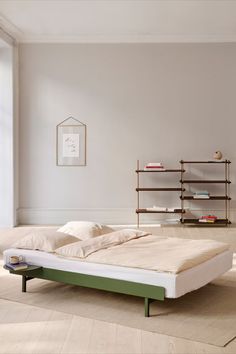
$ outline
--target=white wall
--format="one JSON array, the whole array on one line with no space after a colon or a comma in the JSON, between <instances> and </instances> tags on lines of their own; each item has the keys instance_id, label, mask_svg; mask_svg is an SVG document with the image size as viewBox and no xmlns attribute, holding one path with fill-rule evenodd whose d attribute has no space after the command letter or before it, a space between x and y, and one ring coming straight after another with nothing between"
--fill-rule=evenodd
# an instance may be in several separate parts
<instances>
[{"instance_id":1,"label":"white wall","mask_svg":"<svg viewBox=\"0 0 236 354\"><path fill-rule=\"evenodd\" d=\"M89 219L112 223L135 222L136 194L136 177L134 171L138 157L142 162L155 161L162 161L168 166L177 168L179 159L210 159L215 150L221 150L225 157L232 160L232 195L235 200L235 180L236 158L235 142L236 114L236 44L34 44L22 44L20 48L20 202L19 217L21 223L62 223L69 219ZM56 125L70 115L75 117L87 124L87 167L56 167ZM155 198L161 194L144 196L143 205L166 204L175 206L178 202L177 195L171 195L161 201ZM210 205L207 202L193 205L196 209L203 208L222 209L220 202ZM161 178L161 182L174 184L172 176L165 179ZM157 179L156 174L150 182L155 183ZM210 171L203 174L209 177Z\"/></svg>"},{"instance_id":2,"label":"white wall","mask_svg":"<svg viewBox=\"0 0 236 354\"><path fill-rule=\"evenodd\" d=\"M0 174L0 226L12 226L15 224L14 201L14 171L13 142L13 133L14 129L13 118L13 48L7 44L0 47L0 167L1 165Z\"/></svg>"}]
</instances>

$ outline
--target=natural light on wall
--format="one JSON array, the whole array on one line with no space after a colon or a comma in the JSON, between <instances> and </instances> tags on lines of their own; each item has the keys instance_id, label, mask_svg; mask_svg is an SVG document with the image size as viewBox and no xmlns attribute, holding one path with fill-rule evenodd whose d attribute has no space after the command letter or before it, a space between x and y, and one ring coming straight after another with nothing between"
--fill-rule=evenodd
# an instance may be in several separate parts
<instances>
[{"instance_id":1,"label":"natural light on wall","mask_svg":"<svg viewBox=\"0 0 236 354\"><path fill-rule=\"evenodd\" d=\"M13 173L14 175L13 162L13 48L9 45L2 41L0 41L0 172L0 227L9 226L13 226L14 222L13 204L14 194L14 180Z\"/></svg>"}]
</instances>

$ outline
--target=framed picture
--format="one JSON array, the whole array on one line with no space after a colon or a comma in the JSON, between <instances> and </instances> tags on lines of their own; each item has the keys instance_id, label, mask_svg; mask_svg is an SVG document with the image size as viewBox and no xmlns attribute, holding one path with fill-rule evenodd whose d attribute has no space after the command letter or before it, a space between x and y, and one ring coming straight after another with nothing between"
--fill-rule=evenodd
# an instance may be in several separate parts
<instances>
[{"instance_id":1,"label":"framed picture","mask_svg":"<svg viewBox=\"0 0 236 354\"><path fill-rule=\"evenodd\" d=\"M86 166L86 125L83 123L72 117L70 117L65 120L57 125L57 166Z\"/></svg>"}]
</instances>

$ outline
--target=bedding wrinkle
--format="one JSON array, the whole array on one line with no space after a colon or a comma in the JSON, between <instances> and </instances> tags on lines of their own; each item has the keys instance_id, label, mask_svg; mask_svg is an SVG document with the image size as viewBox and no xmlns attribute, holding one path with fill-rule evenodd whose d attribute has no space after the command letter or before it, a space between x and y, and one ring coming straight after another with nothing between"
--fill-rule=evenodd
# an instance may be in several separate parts
<instances>
[{"instance_id":1,"label":"bedding wrinkle","mask_svg":"<svg viewBox=\"0 0 236 354\"><path fill-rule=\"evenodd\" d=\"M127 266L139 267L139 268L177 273L193 267L204 262L229 248L228 245L220 242L209 240L190 240L175 238L161 238L154 236L146 236L146 237L128 242L96 253L92 254L85 259L88 261L97 262Z\"/></svg>"},{"instance_id":2,"label":"bedding wrinkle","mask_svg":"<svg viewBox=\"0 0 236 354\"><path fill-rule=\"evenodd\" d=\"M168 272L176 274L188 269L192 268L204 262L229 249L229 245L224 243L212 240L198 240L162 237L143 233L138 233L137 230L123 230L81 242L77 242L60 248L56 252L60 255L67 257L75 257L84 259L86 262L99 263L152 270L160 272Z\"/></svg>"},{"instance_id":3,"label":"bedding wrinkle","mask_svg":"<svg viewBox=\"0 0 236 354\"><path fill-rule=\"evenodd\" d=\"M83 241L76 242L73 246L69 247L62 247L58 248L55 252L61 256L70 257L86 258L89 255L98 251L114 246L125 243L133 239L148 235L148 233L134 229L126 229L114 232L94 238L90 238Z\"/></svg>"}]
</instances>

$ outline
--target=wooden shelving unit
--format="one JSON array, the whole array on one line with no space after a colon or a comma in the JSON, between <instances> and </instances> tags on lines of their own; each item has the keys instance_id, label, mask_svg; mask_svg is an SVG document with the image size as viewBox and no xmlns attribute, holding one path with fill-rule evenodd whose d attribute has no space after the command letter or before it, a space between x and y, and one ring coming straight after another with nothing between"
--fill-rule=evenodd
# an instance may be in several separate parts
<instances>
[{"instance_id":1,"label":"wooden shelving unit","mask_svg":"<svg viewBox=\"0 0 236 354\"><path fill-rule=\"evenodd\" d=\"M180 195L181 203L181 209L184 210L184 201L189 200L193 201L197 200L198 201L202 201L215 200L224 201L224 211L225 217L221 219L217 219L214 223L201 223L198 219L188 218L184 218L183 212L181 215L181 223L186 224L196 224L205 226L206 225L222 225L226 226L230 224L229 215L229 203L231 199L229 195L229 186L231 182L229 176L230 172L229 167L231 162L228 159L220 161L186 161L182 160L180 161L182 173L181 171L181 181L180 179L181 187L181 197ZM190 179L185 179L184 176L185 169L186 164L224 164L224 172L225 178L223 179L210 180ZM224 185L224 191L223 195L210 195L209 198L196 198L192 196L187 196L184 194L186 185L190 185L193 184L219 184Z\"/></svg>"},{"instance_id":2,"label":"wooden shelving unit","mask_svg":"<svg viewBox=\"0 0 236 354\"><path fill-rule=\"evenodd\" d=\"M182 186L175 187L171 188L146 188L140 187L140 173L181 173L181 177L184 171L181 169L168 169L151 171L147 170L140 169L139 164L139 159L137 162L137 168L135 172L137 173L137 186L136 190L137 194L137 207L136 211L137 217L137 226L139 229L140 221L140 214L179 214L183 215L185 211L180 208L176 209L173 211L148 210L143 208L140 208L140 192L179 192L183 193L184 191L182 187Z\"/></svg>"}]
</instances>

